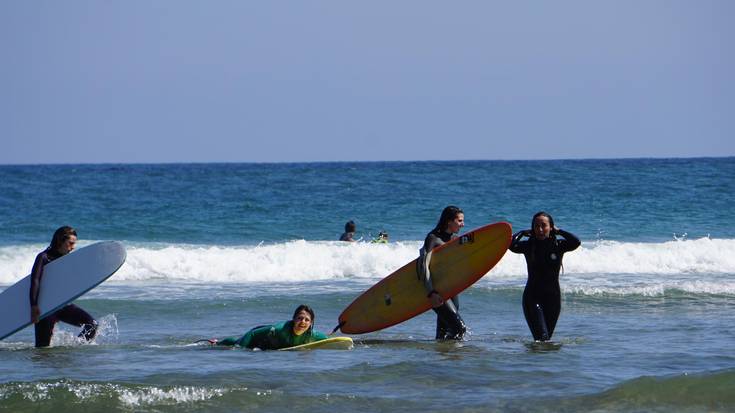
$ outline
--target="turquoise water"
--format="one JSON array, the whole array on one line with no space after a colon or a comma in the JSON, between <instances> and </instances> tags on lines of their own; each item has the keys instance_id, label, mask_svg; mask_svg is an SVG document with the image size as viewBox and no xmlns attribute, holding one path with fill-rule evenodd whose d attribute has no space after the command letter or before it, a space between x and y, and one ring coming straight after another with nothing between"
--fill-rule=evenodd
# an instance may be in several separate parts
<instances>
[{"instance_id":1,"label":"turquoise water","mask_svg":"<svg viewBox=\"0 0 735 413\"><path fill-rule=\"evenodd\" d=\"M235 245L303 239L310 241L336 239L349 218L357 222L359 235L366 237L386 228L395 240L421 240L444 206L455 203L465 210L468 227L476 227L488 222L507 220L515 226L529 226L532 214L541 209L550 211L559 222L577 231L585 240L658 241L670 240L674 234L696 237L733 237L731 196L735 191L735 158L711 159L530 161L418 162L291 164L233 164L0 166L0 221L8 232L2 243L42 243L61 221L72 223L89 239L121 239L131 241Z\"/></svg>"},{"instance_id":2,"label":"turquoise water","mask_svg":"<svg viewBox=\"0 0 735 413\"><path fill-rule=\"evenodd\" d=\"M345 163L303 164L85 165L0 166L0 222L6 233L0 244L0 290L26 275L55 228L66 223L77 227L82 245L107 238L122 241L128 249L128 261L115 276L76 302L102 321L101 334L93 345L77 343L72 327L58 326L51 349L34 350L32 329L26 329L0 342L0 411L107 410L134 411L335 411L532 411L733 411L735 396L735 231L730 222L735 213L735 158L714 159ZM528 228L532 214L542 209L552 213L558 225L582 237L582 247L564 257L562 313L551 345L533 344L519 305L526 274L523 258L509 252L491 272L462 295L461 311L473 334L463 343L435 343L433 314L425 314L381 332L355 336L355 350L293 353L218 350L192 344L196 339L237 334L254 325L285 320L300 302L315 307L317 330L330 331L341 311L363 290L413 258L443 207L453 203L465 209L467 229L502 220L510 222L515 230ZM390 245L335 243L348 219L357 222L359 238L368 241L382 229L391 233Z\"/></svg>"}]
</instances>

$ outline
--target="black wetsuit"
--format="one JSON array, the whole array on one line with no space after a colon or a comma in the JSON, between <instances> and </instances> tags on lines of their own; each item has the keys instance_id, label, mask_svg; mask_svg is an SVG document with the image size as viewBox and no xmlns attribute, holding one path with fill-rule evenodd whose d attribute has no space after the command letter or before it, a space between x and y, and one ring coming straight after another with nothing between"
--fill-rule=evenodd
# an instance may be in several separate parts
<instances>
[{"instance_id":1,"label":"black wetsuit","mask_svg":"<svg viewBox=\"0 0 735 413\"><path fill-rule=\"evenodd\" d=\"M97 332L97 323L91 315L79 307L73 304L69 304L40 320L34 325L35 331L35 347L45 347L50 345L51 338L55 324L59 321L78 326L83 328L79 335L87 340L92 340L95 336ZM31 272L30 301L31 306L38 306L38 299L45 265L61 256L57 253L49 248L37 255Z\"/></svg>"},{"instance_id":2,"label":"black wetsuit","mask_svg":"<svg viewBox=\"0 0 735 413\"><path fill-rule=\"evenodd\" d=\"M446 301L442 305L433 309L437 316L436 339L448 339L461 340L466 332L466 326L458 312L459 306L459 302L458 295L454 297L442 297ZM429 233L426 238L424 245L420 252L417 271L423 282L429 296L434 292L431 280L431 275L428 270L430 262L432 250L448 241L452 238L452 234L436 230Z\"/></svg>"},{"instance_id":3,"label":"black wetsuit","mask_svg":"<svg viewBox=\"0 0 735 413\"><path fill-rule=\"evenodd\" d=\"M529 231L520 231L514 235L510 248L511 252L524 254L527 264L528 278L523 295L523 305L524 315L535 340L545 341L550 339L554 331L561 310L561 296L559 282L559 273L564 253L575 249L580 246L580 241L575 235L563 230L558 230L557 234L564 238L558 240L554 235L544 240L537 240L532 234L527 241L520 241L523 237L528 235Z\"/></svg>"}]
</instances>

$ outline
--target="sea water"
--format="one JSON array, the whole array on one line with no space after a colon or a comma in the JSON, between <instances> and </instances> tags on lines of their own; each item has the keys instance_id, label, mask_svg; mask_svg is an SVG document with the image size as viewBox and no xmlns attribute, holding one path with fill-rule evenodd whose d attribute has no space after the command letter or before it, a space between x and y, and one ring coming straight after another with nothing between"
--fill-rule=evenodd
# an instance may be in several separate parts
<instances>
[{"instance_id":1,"label":"sea water","mask_svg":"<svg viewBox=\"0 0 735 413\"><path fill-rule=\"evenodd\" d=\"M82 247L98 240L121 240L128 250L127 262L113 277L75 302L100 320L100 334L92 345L78 342L75 328L59 323L49 349L34 349L32 327L0 341L0 411L406 411L664 411L668 412L735 411L735 158L686 159L258 164L72 165L0 166L0 290L29 274L35 255L47 246L54 229L64 224L76 227ZM199 339L241 334L252 326L286 320L298 304L307 303L316 310L316 329L328 333L337 323L338 314L362 291L417 256L424 236L435 224L443 207L452 204L464 209L467 229L505 220L516 230L528 229L533 214L542 209L552 214L558 226L580 236L583 246L563 257L562 312L551 343L534 343L522 314L521 297L527 274L523 257L509 252L493 270L460 296L460 311L472 332L464 342L434 342L435 317L432 311L385 330L353 337L356 347L350 351L275 352L218 349L195 343ZM336 242L347 220L356 221L358 243ZM389 244L369 243L381 230L390 233Z\"/></svg>"}]
</instances>

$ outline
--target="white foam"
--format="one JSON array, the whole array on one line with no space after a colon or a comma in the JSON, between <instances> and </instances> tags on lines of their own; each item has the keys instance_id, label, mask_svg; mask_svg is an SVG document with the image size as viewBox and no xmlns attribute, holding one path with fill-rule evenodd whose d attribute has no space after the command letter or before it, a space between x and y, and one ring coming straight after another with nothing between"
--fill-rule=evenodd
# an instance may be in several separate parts
<instances>
[{"instance_id":1,"label":"white foam","mask_svg":"<svg viewBox=\"0 0 735 413\"><path fill-rule=\"evenodd\" d=\"M637 243L606 241L587 244L564 256L564 271L559 279L563 293L590 295L627 295L660 296L669 291L703 294L735 295L735 240L702 238L694 240L679 239L661 243ZM522 255L508 253L495 269L491 270L492 277L485 277L479 284L487 288L493 288L493 284L505 286L524 286L526 279L526 263Z\"/></svg>"},{"instance_id":2,"label":"white foam","mask_svg":"<svg viewBox=\"0 0 735 413\"><path fill-rule=\"evenodd\" d=\"M212 388L214 389L188 386L177 386L172 388L164 389L156 387L151 387L131 390L116 388L120 401L124 404L130 407L135 407L148 405L169 404L189 403L207 400L224 395L226 391L224 389Z\"/></svg>"},{"instance_id":3,"label":"white foam","mask_svg":"<svg viewBox=\"0 0 735 413\"><path fill-rule=\"evenodd\" d=\"M572 252L565 254L563 261L565 273L604 274L655 274L660 275L683 274L735 274L735 239L716 239L702 238L694 240L677 240L661 243L637 243L606 241L586 244ZM517 275L526 273L526 264L522 255L509 252L492 272L495 276L512 278Z\"/></svg>"},{"instance_id":4,"label":"white foam","mask_svg":"<svg viewBox=\"0 0 735 413\"><path fill-rule=\"evenodd\" d=\"M127 264L112 278L117 281L173 278L190 281L235 282L279 282L325 280L359 277L371 278L384 276L417 256L418 246L396 243L390 246L364 243L351 244L328 242L307 242L302 240L278 244L249 247L191 246L174 245L159 249L129 247Z\"/></svg>"},{"instance_id":5,"label":"white foam","mask_svg":"<svg viewBox=\"0 0 735 413\"><path fill-rule=\"evenodd\" d=\"M163 279L215 282L281 282L337 279L351 277L381 277L389 273L417 256L419 243L370 244L366 243L309 242L300 240L268 245L227 247L223 246L198 246L178 244L170 245L126 245L128 254L126 264L109 280L116 281ZM36 255L44 246L38 245L30 246L0 247L0 284L7 285L12 284L29 273Z\"/></svg>"},{"instance_id":6,"label":"white foam","mask_svg":"<svg viewBox=\"0 0 735 413\"><path fill-rule=\"evenodd\" d=\"M63 381L48 383L21 383L15 386L11 391L20 393L24 399L36 402L46 400L51 400L57 391L66 391L71 393L81 402L105 398L111 396L115 397L125 406L131 408L155 405L173 405L204 401L223 396L227 393L235 391L248 391L243 387L227 389L221 388L211 388L188 386L175 386L168 388L162 388L154 386L126 387L117 384L105 383L90 383ZM4 396L0 394L0 400Z\"/></svg>"},{"instance_id":7,"label":"white foam","mask_svg":"<svg viewBox=\"0 0 735 413\"><path fill-rule=\"evenodd\" d=\"M116 342L119 336L119 333L116 316L113 314L108 314L98 319L98 327L95 339L89 342L78 336L81 329L78 327L68 325L64 323L57 323L54 329L50 345L54 347L107 344Z\"/></svg>"},{"instance_id":8,"label":"white foam","mask_svg":"<svg viewBox=\"0 0 735 413\"><path fill-rule=\"evenodd\" d=\"M128 261L110 280L114 285L134 282L175 280L208 283L280 283L358 279L369 281L380 279L416 257L421 243L417 241L383 244L303 241L303 240L256 246L202 246L179 244L127 243ZM676 240L660 243L641 243L609 241L583 244L578 250L565 255L562 287L570 291L601 292L618 291L622 288L646 294L655 294L671 287L692 292L733 294L735 286L730 280L735 272L735 239L718 239L702 238L693 240ZM44 245L22 245L0 247L0 285L10 285L29 273L35 256ZM509 252L481 283L522 285L526 278L526 265L523 256Z\"/></svg>"},{"instance_id":9,"label":"white foam","mask_svg":"<svg viewBox=\"0 0 735 413\"><path fill-rule=\"evenodd\" d=\"M27 245L0 247L0 285L11 285L24 277L30 274L36 255L46 247L42 244Z\"/></svg>"}]
</instances>

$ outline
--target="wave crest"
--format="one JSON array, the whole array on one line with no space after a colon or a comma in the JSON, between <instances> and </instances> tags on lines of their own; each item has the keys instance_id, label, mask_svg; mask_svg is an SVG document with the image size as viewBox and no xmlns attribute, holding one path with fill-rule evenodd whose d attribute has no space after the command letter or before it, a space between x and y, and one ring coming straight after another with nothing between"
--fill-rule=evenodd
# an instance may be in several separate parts
<instances>
[{"instance_id":1,"label":"wave crest","mask_svg":"<svg viewBox=\"0 0 735 413\"><path fill-rule=\"evenodd\" d=\"M209 283L295 283L314 281L355 280L370 282L384 277L416 257L421 243L417 241L395 242L390 244L348 243L326 241L318 242L299 240L273 244L252 246L203 246L180 244L127 244L128 258L126 264L109 280L114 283L175 280ZM589 294L630 294L659 295L669 288L686 292L716 294L735 294L735 281L731 280L735 270L735 240L702 238L694 240L676 240L662 243L598 242L584 245L577 250L565 255L562 285L565 292ZM38 245L0 247L0 284L10 285L29 273L34 257L43 247ZM523 256L509 252L481 283L487 286L523 286L526 278L526 265Z\"/></svg>"}]
</instances>

